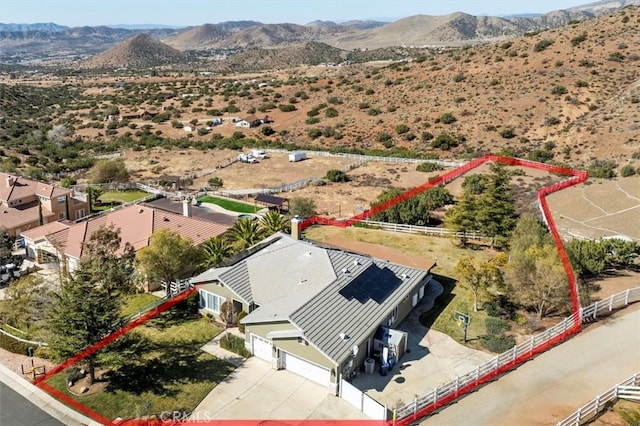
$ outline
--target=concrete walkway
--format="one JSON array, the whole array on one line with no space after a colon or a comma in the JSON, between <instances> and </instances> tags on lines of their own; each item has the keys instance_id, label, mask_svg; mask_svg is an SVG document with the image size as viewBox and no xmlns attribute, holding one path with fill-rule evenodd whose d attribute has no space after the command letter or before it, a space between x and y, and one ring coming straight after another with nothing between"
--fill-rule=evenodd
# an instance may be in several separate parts
<instances>
[{"instance_id":1,"label":"concrete walkway","mask_svg":"<svg viewBox=\"0 0 640 426\"><path fill-rule=\"evenodd\" d=\"M0 365L0 381L2 382L24 397L29 401L51 416L59 420L64 424L73 426L78 425L100 425L100 424L68 407L37 387L2 365Z\"/></svg>"},{"instance_id":2,"label":"concrete walkway","mask_svg":"<svg viewBox=\"0 0 640 426\"><path fill-rule=\"evenodd\" d=\"M225 331L224 330L201 348L204 351L213 355L219 359L221 359L239 368L244 362L246 358L225 349L220 346L220 340L225 337ZM227 332L244 340L244 336L239 331L237 327L228 328Z\"/></svg>"}]
</instances>

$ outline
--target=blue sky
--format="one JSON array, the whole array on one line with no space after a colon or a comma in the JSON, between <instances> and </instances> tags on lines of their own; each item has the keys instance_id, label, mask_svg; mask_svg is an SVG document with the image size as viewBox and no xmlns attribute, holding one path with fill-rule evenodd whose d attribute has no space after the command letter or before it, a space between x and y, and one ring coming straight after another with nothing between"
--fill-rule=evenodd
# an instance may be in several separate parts
<instances>
[{"instance_id":1,"label":"blue sky","mask_svg":"<svg viewBox=\"0 0 640 426\"><path fill-rule=\"evenodd\" d=\"M532 1L510 0L438 0L274 0L105 0L0 0L0 23L22 23L53 22L66 26L130 24L160 24L184 26L242 20L253 20L265 23L292 23L303 24L316 20L344 21L354 19L397 19L417 14L442 15L458 11L476 15L493 15L500 16L523 13L542 13L589 3L591 0L538 0Z\"/></svg>"}]
</instances>

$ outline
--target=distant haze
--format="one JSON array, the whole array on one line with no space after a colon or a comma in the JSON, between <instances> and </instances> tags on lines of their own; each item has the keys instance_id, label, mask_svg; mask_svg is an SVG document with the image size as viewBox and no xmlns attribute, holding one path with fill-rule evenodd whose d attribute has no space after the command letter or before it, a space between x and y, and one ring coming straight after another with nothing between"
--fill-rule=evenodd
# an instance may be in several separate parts
<instances>
[{"instance_id":1,"label":"distant haze","mask_svg":"<svg viewBox=\"0 0 640 426\"><path fill-rule=\"evenodd\" d=\"M443 15L455 12L464 12L469 14L498 16L540 13L582 5L589 2L582 0L539 0L535 1L505 0L478 1L472 0L449 0L445 2L406 0L323 0L278 0L274 1L252 0L217 1L199 0L132 0L125 2L118 0L85 0L79 1L57 0L1 0L0 5L0 18L3 23L20 23L53 22L60 25L72 26L94 26L105 25L129 28L147 22L146 26L157 26L180 27L239 20L253 20L265 23L291 23L304 24L317 20L330 20L336 22L352 20L365 20L392 21L417 14L430 15Z\"/></svg>"}]
</instances>

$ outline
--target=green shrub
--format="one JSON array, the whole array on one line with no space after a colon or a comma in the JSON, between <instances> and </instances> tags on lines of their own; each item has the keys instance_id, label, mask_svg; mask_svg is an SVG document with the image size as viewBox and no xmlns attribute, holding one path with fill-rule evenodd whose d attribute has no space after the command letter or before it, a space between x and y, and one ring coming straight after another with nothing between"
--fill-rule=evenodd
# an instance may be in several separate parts
<instances>
[{"instance_id":1,"label":"green shrub","mask_svg":"<svg viewBox=\"0 0 640 426\"><path fill-rule=\"evenodd\" d=\"M327 171L326 175L326 179L332 182L345 182L349 181L349 178L346 173L340 170L334 169Z\"/></svg>"},{"instance_id":2,"label":"green shrub","mask_svg":"<svg viewBox=\"0 0 640 426\"><path fill-rule=\"evenodd\" d=\"M568 93L567 88L561 85L554 85L554 86L551 91L552 94L556 95L560 95Z\"/></svg>"},{"instance_id":3,"label":"green shrub","mask_svg":"<svg viewBox=\"0 0 640 426\"><path fill-rule=\"evenodd\" d=\"M544 39L542 40L541 40L535 44L533 49L535 52L539 52L543 51L548 47L553 44L553 40L548 39Z\"/></svg>"},{"instance_id":4,"label":"green shrub","mask_svg":"<svg viewBox=\"0 0 640 426\"><path fill-rule=\"evenodd\" d=\"M246 347L244 343L244 339L238 337L232 334L227 334L220 339L220 346L224 349L228 350L246 358L252 355Z\"/></svg>"},{"instance_id":5,"label":"green shrub","mask_svg":"<svg viewBox=\"0 0 640 426\"><path fill-rule=\"evenodd\" d=\"M331 118L336 117L339 115L338 111L334 108L330 108L332 107L325 109L325 115L327 118Z\"/></svg>"},{"instance_id":6,"label":"green shrub","mask_svg":"<svg viewBox=\"0 0 640 426\"><path fill-rule=\"evenodd\" d=\"M27 355L27 348L32 345L16 340L4 334L0 334L0 347L6 350L14 353L23 355Z\"/></svg>"},{"instance_id":7,"label":"green shrub","mask_svg":"<svg viewBox=\"0 0 640 426\"><path fill-rule=\"evenodd\" d=\"M457 118L451 113L444 113L439 119L440 122L444 124L452 124L456 122L457 120Z\"/></svg>"},{"instance_id":8,"label":"green shrub","mask_svg":"<svg viewBox=\"0 0 640 426\"><path fill-rule=\"evenodd\" d=\"M313 129L309 129L307 133L310 138L315 139L321 136L322 134L322 130L317 128L311 128Z\"/></svg>"},{"instance_id":9,"label":"green shrub","mask_svg":"<svg viewBox=\"0 0 640 426\"><path fill-rule=\"evenodd\" d=\"M305 124L312 125L312 124L316 124L320 122L320 119L317 117L310 117L305 120Z\"/></svg>"},{"instance_id":10,"label":"green shrub","mask_svg":"<svg viewBox=\"0 0 640 426\"><path fill-rule=\"evenodd\" d=\"M506 139L510 139L516 136L514 131L512 128L509 128L502 130L500 133L501 136Z\"/></svg>"},{"instance_id":11,"label":"green shrub","mask_svg":"<svg viewBox=\"0 0 640 426\"><path fill-rule=\"evenodd\" d=\"M277 107L283 112L288 112L295 111L296 109L296 107L294 105L290 104L282 104Z\"/></svg>"},{"instance_id":12,"label":"green shrub","mask_svg":"<svg viewBox=\"0 0 640 426\"><path fill-rule=\"evenodd\" d=\"M574 46L576 46L587 39L587 34L586 32L571 39L571 44Z\"/></svg>"},{"instance_id":13,"label":"green shrub","mask_svg":"<svg viewBox=\"0 0 640 426\"><path fill-rule=\"evenodd\" d=\"M417 171L422 172L429 172L443 170L442 166L436 163L426 162L422 163L420 163L416 168Z\"/></svg>"},{"instance_id":14,"label":"green shrub","mask_svg":"<svg viewBox=\"0 0 640 426\"><path fill-rule=\"evenodd\" d=\"M442 133L430 142L431 147L444 150L448 150L452 148L456 147L465 140L464 136L448 134L449 133Z\"/></svg>"},{"instance_id":15,"label":"green shrub","mask_svg":"<svg viewBox=\"0 0 640 426\"><path fill-rule=\"evenodd\" d=\"M241 323L241 320L249 314L245 311L241 311L237 316L237 325L240 332L244 334L245 332L245 328L244 324Z\"/></svg>"},{"instance_id":16,"label":"green shrub","mask_svg":"<svg viewBox=\"0 0 640 426\"><path fill-rule=\"evenodd\" d=\"M385 132L382 132L376 135L376 141L382 143L387 142L392 140L392 136L389 134Z\"/></svg>"},{"instance_id":17,"label":"green shrub","mask_svg":"<svg viewBox=\"0 0 640 426\"><path fill-rule=\"evenodd\" d=\"M625 59L624 55L620 52L613 52L609 54L608 60L612 61L621 62Z\"/></svg>"},{"instance_id":18,"label":"green shrub","mask_svg":"<svg viewBox=\"0 0 640 426\"><path fill-rule=\"evenodd\" d=\"M84 377L85 376L81 373L79 368L75 366L72 366L65 371L65 375L66 383L74 383L78 380Z\"/></svg>"},{"instance_id":19,"label":"green shrub","mask_svg":"<svg viewBox=\"0 0 640 426\"><path fill-rule=\"evenodd\" d=\"M431 133L427 131L426 131L422 133L421 136L422 141L426 142L432 140L434 137L435 136Z\"/></svg>"},{"instance_id":20,"label":"green shrub","mask_svg":"<svg viewBox=\"0 0 640 426\"><path fill-rule=\"evenodd\" d=\"M403 134L409 132L410 128L405 124L400 124L395 127L395 129L396 133L401 134Z\"/></svg>"},{"instance_id":21,"label":"green shrub","mask_svg":"<svg viewBox=\"0 0 640 426\"><path fill-rule=\"evenodd\" d=\"M481 338L481 343L484 348L494 353L502 353L506 351L515 346L515 339L511 336L498 336L492 335Z\"/></svg>"},{"instance_id":22,"label":"green shrub","mask_svg":"<svg viewBox=\"0 0 640 426\"><path fill-rule=\"evenodd\" d=\"M616 163L613 160L603 159L601 160L595 160L587 169L590 177L607 179L612 178L616 176L615 168L617 167Z\"/></svg>"},{"instance_id":23,"label":"green shrub","mask_svg":"<svg viewBox=\"0 0 640 426\"><path fill-rule=\"evenodd\" d=\"M636 171L633 166L629 165L626 165L622 167L620 171L620 175L623 177L628 177L632 176L636 174Z\"/></svg>"},{"instance_id":24,"label":"green shrub","mask_svg":"<svg viewBox=\"0 0 640 426\"><path fill-rule=\"evenodd\" d=\"M485 328L487 335L492 336L500 336L506 331L510 329L509 323L500 318L488 316L485 320Z\"/></svg>"}]
</instances>

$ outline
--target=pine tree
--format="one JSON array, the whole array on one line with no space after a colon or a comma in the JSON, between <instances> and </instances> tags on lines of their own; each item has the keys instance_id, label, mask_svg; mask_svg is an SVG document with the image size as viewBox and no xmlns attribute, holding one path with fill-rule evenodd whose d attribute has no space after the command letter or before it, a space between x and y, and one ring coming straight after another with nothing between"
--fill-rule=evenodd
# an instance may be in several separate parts
<instances>
[{"instance_id":1,"label":"pine tree","mask_svg":"<svg viewBox=\"0 0 640 426\"><path fill-rule=\"evenodd\" d=\"M95 280L91 273L78 269L73 276L62 283L60 294L54 295L54 302L48 313L48 324L53 336L50 342L50 347L59 357L64 359L77 354L88 347L98 342L119 327L121 323L120 309L121 305L121 298L116 294L110 294L106 287ZM95 353L86 357L91 385L95 380L95 367L100 364Z\"/></svg>"}]
</instances>

